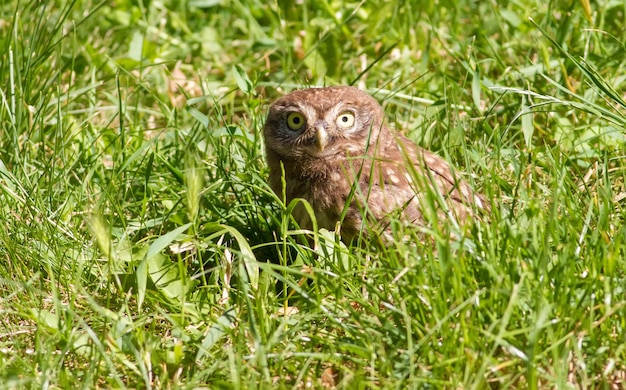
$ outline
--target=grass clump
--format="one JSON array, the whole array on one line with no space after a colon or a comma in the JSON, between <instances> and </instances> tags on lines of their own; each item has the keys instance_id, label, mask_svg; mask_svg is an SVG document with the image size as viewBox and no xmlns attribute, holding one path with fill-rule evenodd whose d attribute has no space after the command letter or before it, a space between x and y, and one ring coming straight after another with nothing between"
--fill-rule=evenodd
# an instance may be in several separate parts
<instances>
[{"instance_id":1,"label":"grass clump","mask_svg":"<svg viewBox=\"0 0 626 390\"><path fill-rule=\"evenodd\" d=\"M624 135L626 120L624 97L624 6L618 2L473 2L461 0L422 3L309 1L264 3L259 1L119 2L112 4L78 0L67 3L17 1L0 4L0 218L1 294L0 383L7 388L72 387L219 388L282 387L349 388L620 387L625 378L624 321L625 316ZM301 86L351 84L377 94L395 128L471 173L470 181L492 201L493 216L456 242L430 232L436 245L399 241L393 248L343 246L330 231L316 232L312 249L289 216L288 209L268 188L260 133L268 103L284 92ZM400 231L416 237L424 231Z\"/></svg>"}]
</instances>

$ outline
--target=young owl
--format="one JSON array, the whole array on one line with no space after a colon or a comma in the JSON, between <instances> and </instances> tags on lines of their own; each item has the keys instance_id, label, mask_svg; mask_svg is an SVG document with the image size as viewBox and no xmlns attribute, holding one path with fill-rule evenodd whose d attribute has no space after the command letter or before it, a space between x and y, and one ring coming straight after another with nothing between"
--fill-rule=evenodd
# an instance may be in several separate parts
<instances>
[{"instance_id":1,"label":"young owl","mask_svg":"<svg viewBox=\"0 0 626 390\"><path fill-rule=\"evenodd\" d=\"M264 129L265 150L270 171L269 182L271 187L280 198L285 194L287 203L297 198L304 198L312 206L318 227L333 231L338 227L343 241L349 243L361 233L376 227L389 234L387 220L393 213L407 223L426 224L426 214L433 210L437 218L451 218L462 224L472 217L477 209L489 209L485 200L456 175L448 163L436 155L417 146L403 135L391 131L384 122L384 110L373 97L353 87L343 86L297 90L278 99L271 105ZM300 202L292 213L302 229L313 229L312 218Z\"/></svg>"}]
</instances>

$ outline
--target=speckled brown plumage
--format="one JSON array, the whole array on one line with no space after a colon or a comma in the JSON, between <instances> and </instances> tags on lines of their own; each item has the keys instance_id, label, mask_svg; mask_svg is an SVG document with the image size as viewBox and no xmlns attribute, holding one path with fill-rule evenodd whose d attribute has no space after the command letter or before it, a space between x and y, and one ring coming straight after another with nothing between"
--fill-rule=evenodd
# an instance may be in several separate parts
<instances>
[{"instance_id":1,"label":"speckled brown plumage","mask_svg":"<svg viewBox=\"0 0 626 390\"><path fill-rule=\"evenodd\" d=\"M455 174L447 162L434 154L419 147L402 135L389 130L384 123L384 112L378 102L367 93L352 87L329 87L298 90L279 98L271 105L264 129L266 156L270 171L269 184L280 197L283 193L282 174L284 168L285 195L287 203L296 198L304 198L311 204L319 227L334 230L341 221L339 232L343 240L348 243L364 229L364 222L384 227L386 217L397 212L403 220L410 223L425 224L426 203L427 195L440 194L441 204L436 213L443 217L452 217L462 224L472 216L476 208L488 208L486 202ZM303 206L299 205L294 210L294 217L303 229L313 228L311 219Z\"/></svg>"}]
</instances>

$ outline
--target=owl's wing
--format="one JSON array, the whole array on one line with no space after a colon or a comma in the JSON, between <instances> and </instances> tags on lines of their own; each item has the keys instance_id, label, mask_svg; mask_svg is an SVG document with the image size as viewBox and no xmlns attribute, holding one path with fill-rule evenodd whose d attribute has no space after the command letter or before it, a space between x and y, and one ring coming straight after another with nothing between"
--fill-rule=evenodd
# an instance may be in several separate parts
<instances>
[{"instance_id":1,"label":"owl's wing","mask_svg":"<svg viewBox=\"0 0 626 390\"><path fill-rule=\"evenodd\" d=\"M417 146L406 139L391 143L371 154L358 158L348 159L345 166L347 177L357 178L351 197L348 201L351 210L358 210L358 214L375 223L372 227L388 233L389 217L395 214L406 222L421 225L429 221L453 219L462 224L470 220L475 214L476 207L488 210L488 205L480 195L476 194L468 184L456 175L454 171L446 161L438 156Z\"/></svg>"},{"instance_id":2,"label":"owl's wing","mask_svg":"<svg viewBox=\"0 0 626 390\"><path fill-rule=\"evenodd\" d=\"M415 150L410 155L412 158L411 165L416 168L417 173L421 171L430 184L436 188L444 198L448 199L455 204L461 204L470 208L474 206L481 209L488 209L489 206L482 196L476 193L463 179L459 177L451 167L445 160L431 152L415 146Z\"/></svg>"},{"instance_id":3,"label":"owl's wing","mask_svg":"<svg viewBox=\"0 0 626 390\"><path fill-rule=\"evenodd\" d=\"M358 178L352 202L357 204L363 214L376 221L383 222L393 213L400 213L403 219L410 222L419 222L423 220L418 200L418 196L411 182L411 178L402 159L399 149L394 151L387 149L380 153L353 160L351 164L349 176Z\"/></svg>"},{"instance_id":4,"label":"owl's wing","mask_svg":"<svg viewBox=\"0 0 626 390\"><path fill-rule=\"evenodd\" d=\"M376 157L365 162L363 171L371 173L369 175L361 173L360 185L362 193L367 194L367 204L370 211L376 218L380 219L393 212L400 210L404 219L413 222L423 221L426 207L433 208L438 215L451 213L460 222L474 214L474 208L488 209L488 205L480 195L475 193L471 187L459 177L445 160L431 152L417 146L403 137L380 150Z\"/></svg>"}]
</instances>

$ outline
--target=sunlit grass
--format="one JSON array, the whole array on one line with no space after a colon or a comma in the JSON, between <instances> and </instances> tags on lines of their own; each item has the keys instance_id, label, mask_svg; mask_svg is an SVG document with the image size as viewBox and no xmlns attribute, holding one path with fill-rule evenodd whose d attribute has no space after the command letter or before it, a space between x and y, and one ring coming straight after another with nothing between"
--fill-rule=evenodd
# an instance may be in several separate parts
<instances>
[{"instance_id":1,"label":"sunlit grass","mask_svg":"<svg viewBox=\"0 0 626 390\"><path fill-rule=\"evenodd\" d=\"M74 387L157 388L305 388L441 388L544 388L619 387L625 379L623 320L626 314L624 262L626 235L623 222L626 109L624 102L624 6L618 2L445 2L261 2L252 0L144 3L14 2L0 5L0 217L1 293L0 388ZM456 239L432 229L396 227L396 245L344 246L331 231L303 232L294 223L285 204L269 189L260 133L268 104L281 94L302 86L352 84L368 91L383 103L391 126L451 161L490 202L493 214Z\"/></svg>"}]
</instances>

